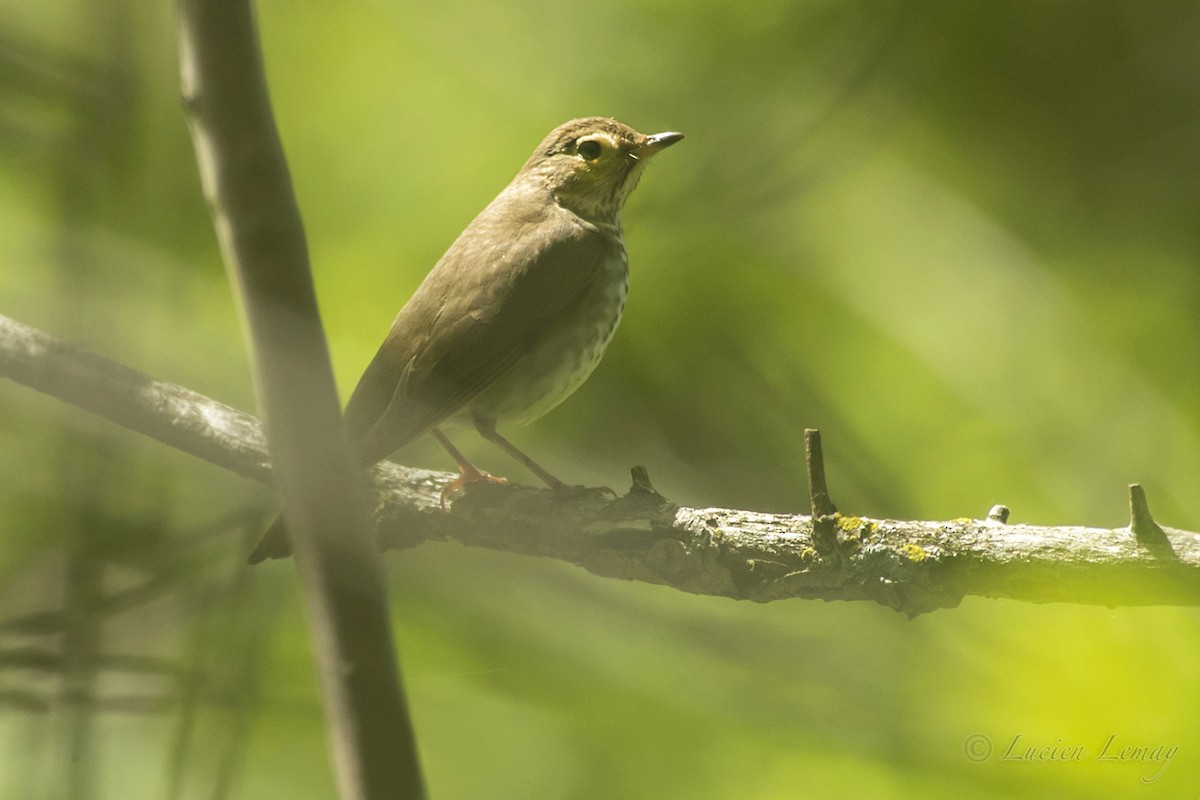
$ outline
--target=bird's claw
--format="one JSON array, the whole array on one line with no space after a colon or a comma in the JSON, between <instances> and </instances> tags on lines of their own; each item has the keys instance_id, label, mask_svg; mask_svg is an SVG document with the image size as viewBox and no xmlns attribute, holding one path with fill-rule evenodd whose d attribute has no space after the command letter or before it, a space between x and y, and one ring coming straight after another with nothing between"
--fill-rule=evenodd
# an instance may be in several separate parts
<instances>
[{"instance_id":1,"label":"bird's claw","mask_svg":"<svg viewBox=\"0 0 1200 800\"><path fill-rule=\"evenodd\" d=\"M448 501L452 501L454 497L463 492L466 486L473 483L483 482L502 485L506 485L510 482L506 478L492 475L482 470L472 468L468 470L463 470L459 476L445 485L441 490L440 499L442 509L446 510Z\"/></svg>"}]
</instances>

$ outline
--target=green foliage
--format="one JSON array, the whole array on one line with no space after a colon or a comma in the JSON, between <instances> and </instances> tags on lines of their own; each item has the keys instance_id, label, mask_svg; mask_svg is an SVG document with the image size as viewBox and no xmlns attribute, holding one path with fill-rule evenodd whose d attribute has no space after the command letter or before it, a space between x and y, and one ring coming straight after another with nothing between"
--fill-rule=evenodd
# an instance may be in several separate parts
<instances>
[{"instance_id":1,"label":"green foliage","mask_svg":"<svg viewBox=\"0 0 1200 800\"><path fill-rule=\"evenodd\" d=\"M1160 524L1200 528L1200 84L1194 80L1200 48L1193 4L763 2L749 5L630 0L575 6L528 0L503 5L271 2L259 9L275 109L306 222L323 313L342 390L348 393L399 307L455 235L509 179L548 129L573 116L609 113L645 131L683 130L689 138L654 162L624 213L633 284L624 322L604 363L574 398L514 439L564 479L621 487L630 464L645 464L660 491L679 502L807 512L802 428L822 428L831 492L842 513L876 517L977 518L1002 501L1018 523L1124 525L1126 483L1142 482ZM879 607L791 602L752 606L593 577L560 564L442 545L388 555L403 666L434 798L652 798L1188 796L1200 777L1194 665L1200 646L1194 609L1099 609L977 600L911 622ZM286 563L243 572L239 559L273 505L267 491L6 382L0 386L0 614L0 654L42 646L69 658L37 669L0 662L0 797L330 797L331 787L307 636ZM180 110L170 3L15 0L0 15L0 311L109 356L246 409L254 406L237 311L224 278ZM1130 745L1179 746L1178 755L1152 784L1160 765L1094 759L1110 734ZM1016 735L1030 747L1084 746L1092 757L1076 762L998 760ZM170 677L96 666L108 654L156 655L179 666ZM463 433L462 445L484 468L525 481L517 466ZM450 469L437 448L414 443L399 460ZM979 733L994 747L981 764L967 757Z\"/></svg>"}]
</instances>

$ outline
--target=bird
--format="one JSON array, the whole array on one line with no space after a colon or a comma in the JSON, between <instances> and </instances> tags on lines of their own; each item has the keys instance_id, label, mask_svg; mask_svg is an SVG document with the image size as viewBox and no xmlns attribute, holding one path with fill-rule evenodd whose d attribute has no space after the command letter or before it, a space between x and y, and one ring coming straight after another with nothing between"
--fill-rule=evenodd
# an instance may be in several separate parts
<instances>
[{"instance_id":1,"label":"bird","mask_svg":"<svg viewBox=\"0 0 1200 800\"><path fill-rule=\"evenodd\" d=\"M610 117L573 118L549 132L511 181L458 236L400 311L346 404L342 419L354 459L364 468L382 460L404 444L430 433L455 460L460 476L443 490L443 503L469 483L480 481L506 482L473 466L445 435L444 428L471 427L514 457L555 491L569 487L528 457L497 431L497 425L522 425L541 417L577 390L599 363L622 317L628 289L628 262L619 214L651 157L684 138L678 131L646 135ZM282 516L269 529L249 558L250 564L291 554Z\"/></svg>"}]
</instances>

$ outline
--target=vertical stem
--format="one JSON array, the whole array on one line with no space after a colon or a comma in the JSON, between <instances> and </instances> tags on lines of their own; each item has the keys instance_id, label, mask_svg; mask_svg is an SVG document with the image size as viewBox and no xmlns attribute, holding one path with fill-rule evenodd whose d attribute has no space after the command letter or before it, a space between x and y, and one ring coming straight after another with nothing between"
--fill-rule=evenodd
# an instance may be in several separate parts
<instances>
[{"instance_id":1,"label":"vertical stem","mask_svg":"<svg viewBox=\"0 0 1200 800\"><path fill-rule=\"evenodd\" d=\"M316 303L303 228L271 112L250 0L179 0L183 97L202 178L226 264L239 289L256 373L256 387L267 424L274 472L306 600L341 800L392 800L425 797L413 733L400 684L387 606L382 560L368 531L360 497L362 477L352 463L342 429L331 366Z\"/></svg>"},{"instance_id":2,"label":"vertical stem","mask_svg":"<svg viewBox=\"0 0 1200 800\"><path fill-rule=\"evenodd\" d=\"M75 531L67 557L65 596L65 624L62 645L63 659L62 694L67 713L61 717L66 726L66 797L70 800L85 800L93 796L92 787L95 782L93 750L95 719L96 658L99 648L99 622L95 615L98 604L101 566L86 537Z\"/></svg>"}]
</instances>

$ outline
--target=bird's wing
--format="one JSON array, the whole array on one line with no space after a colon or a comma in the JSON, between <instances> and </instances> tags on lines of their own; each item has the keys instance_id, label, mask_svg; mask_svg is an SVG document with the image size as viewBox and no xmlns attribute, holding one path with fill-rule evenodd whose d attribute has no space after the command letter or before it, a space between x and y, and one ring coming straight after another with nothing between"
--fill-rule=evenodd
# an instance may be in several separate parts
<instances>
[{"instance_id":1,"label":"bird's wing","mask_svg":"<svg viewBox=\"0 0 1200 800\"><path fill-rule=\"evenodd\" d=\"M503 216L483 212L452 246L401 311L380 350L366 370L348 404L345 416L348 432L364 463L372 463L448 418L493 383L546 336L573 319L573 309L581 303L603 273L608 258L620 257L613 239L553 205L521 215L508 208Z\"/></svg>"}]
</instances>

